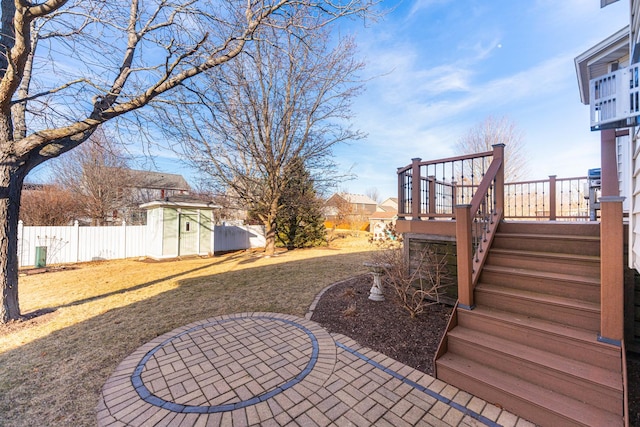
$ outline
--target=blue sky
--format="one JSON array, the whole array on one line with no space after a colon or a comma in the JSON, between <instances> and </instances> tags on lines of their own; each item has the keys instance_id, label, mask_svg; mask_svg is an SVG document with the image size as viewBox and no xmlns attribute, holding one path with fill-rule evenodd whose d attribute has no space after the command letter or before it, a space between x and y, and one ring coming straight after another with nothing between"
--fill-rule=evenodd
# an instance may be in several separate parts
<instances>
[{"instance_id":1,"label":"blue sky","mask_svg":"<svg viewBox=\"0 0 640 427\"><path fill-rule=\"evenodd\" d=\"M376 188L382 198L396 196L396 168L410 164L411 158L436 159L455 155L454 145L469 129L489 116L508 116L524 134L524 142L530 161L530 179L541 179L552 174L562 177L586 175L587 169L599 166L599 133L589 131L589 106L581 105L574 63L575 57L628 24L628 0L622 0L601 10L598 0L419 0L383 4L395 9L378 23L356 30L359 48L367 64L367 77L374 77L367 85L367 91L354 103L355 126L369 135L367 139L335 150L342 168L352 167L358 178L343 184L343 188L353 193L364 193L370 188Z\"/></svg>"},{"instance_id":2,"label":"blue sky","mask_svg":"<svg viewBox=\"0 0 640 427\"><path fill-rule=\"evenodd\" d=\"M350 169L357 177L340 185L341 190L362 194L375 187L382 199L397 196L396 168L409 164L413 156L428 160L455 155L454 146L469 129L489 116L508 116L522 131L530 163L530 179L541 179L551 174L563 177L586 175L588 168L599 167L599 133L590 131L588 106L581 105L574 63L575 57L628 24L629 0L622 0L601 10L599 0L418 0L414 1L384 1L381 5L391 11L376 23L345 23L341 31L355 32L361 57L368 64L365 72L366 92L354 101L354 127L369 135L365 140L335 148L336 158L344 172ZM180 165L173 156L157 156L155 165L160 171L183 174L192 185L196 183L196 172ZM43 171L34 171L33 180L42 179ZM138 167L150 167L148 162Z\"/></svg>"}]
</instances>

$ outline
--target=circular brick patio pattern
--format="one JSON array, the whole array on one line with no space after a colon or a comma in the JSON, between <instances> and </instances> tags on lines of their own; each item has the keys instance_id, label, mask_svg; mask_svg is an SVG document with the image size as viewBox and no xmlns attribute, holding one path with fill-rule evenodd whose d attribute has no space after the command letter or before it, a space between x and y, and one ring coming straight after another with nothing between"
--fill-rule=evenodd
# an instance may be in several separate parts
<instances>
[{"instance_id":1,"label":"circular brick patio pattern","mask_svg":"<svg viewBox=\"0 0 640 427\"><path fill-rule=\"evenodd\" d=\"M117 421L132 425L148 422L167 411L188 414L209 414L236 410L265 401L289 389L305 379L320 386L327 380L335 362L335 345L328 333L313 322L295 317L270 313L248 313L209 319L188 325L165 334L144 345L122 362L104 386L99 409L98 425L109 425Z\"/></svg>"}]
</instances>

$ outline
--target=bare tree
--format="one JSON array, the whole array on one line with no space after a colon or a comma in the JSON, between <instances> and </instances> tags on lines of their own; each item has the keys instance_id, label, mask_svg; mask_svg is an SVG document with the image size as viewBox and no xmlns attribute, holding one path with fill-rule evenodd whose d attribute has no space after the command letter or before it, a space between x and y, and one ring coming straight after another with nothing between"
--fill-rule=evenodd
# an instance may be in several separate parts
<instances>
[{"instance_id":1,"label":"bare tree","mask_svg":"<svg viewBox=\"0 0 640 427\"><path fill-rule=\"evenodd\" d=\"M57 185L73 195L79 208L80 213L83 218L89 218L94 226L107 224L109 218L114 216L114 212L123 209L128 202L126 198L128 194L125 190L131 187L131 176L125 156L99 128L87 141L76 149L63 155L52 164Z\"/></svg>"},{"instance_id":2,"label":"bare tree","mask_svg":"<svg viewBox=\"0 0 640 427\"><path fill-rule=\"evenodd\" d=\"M504 171L505 181L510 182L521 180L528 174L528 161L522 133L511 119L504 117L498 118L490 116L481 122L469 129L467 133L462 137L456 145L456 150L460 155L478 153L492 150L492 146L498 144L505 144L505 169ZM481 171L474 171L477 176L481 176ZM488 165L481 165L486 169Z\"/></svg>"},{"instance_id":3,"label":"bare tree","mask_svg":"<svg viewBox=\"0 0 640 427\"><path fill-rule=\"evenodd\" d=\"M20 219L27 225L61 226L70 225L76 219L80 213L77 201L72 194L56 185L31 185L29 191L23 191L21 203Z\"/></svg>"},{"instance_id":4,"label":"bare tree","mask_svg":"<svg viewBox=\"0 0 640 427\"><path fill-rule=\"evenodd\" d=\"M333 168L332 149L336 144L361 138L363 134L349 128L350 102L361 88L354 80L364 64L354 59L355 46L351 39L341 39L334 46L327 27L312 31L279 33L268 27L256 33L256 42L210 81L207 96L198 94L207 109L181 109L184 155L217 183L220 192L237 196L265 225L266 246L265 253L273 254L276 238L276 219L283 202L282 193L291 177L290 170L299 161L313 174L328 178ZM316 26L313 17L301 13L293 18L302 27Z\"/></svg>"},{"instance_id":5,"label":"bare tree","mask_svg":"<svg viewBox=\"0 0 640 427\"><path fill-rule=\"evenodd\" d=\"M373 200L377 203L381 203L381 199L379 191L377 187L370 187L365 191L365 195Z\"/></svg>"},{"instance_id":6,"label":"bare tree","mask_svg":"<svg viewBox=\"0 0 640 427\"><path fill-rule=\"evenodd\" d=\"M22 0L1 0L0 47L0 202L0 321L4 323L20 316L18 297L17 229L22 184L27 174L35 167L80 145L102 124L138 110L149 103L169 101L164 95L196 76L230 61L244 50L259 29L268 26L287 32L299 28L290 16L303 8L321 18L318 26L342 16L365 12L372 6L369 0L349 0L335 2L300 0L262 0L247 2L224 0L217 2L186 0L171 2L158 0L145 2L138 0L42 0L30 2Z\"/></svg>"}]
</instances>

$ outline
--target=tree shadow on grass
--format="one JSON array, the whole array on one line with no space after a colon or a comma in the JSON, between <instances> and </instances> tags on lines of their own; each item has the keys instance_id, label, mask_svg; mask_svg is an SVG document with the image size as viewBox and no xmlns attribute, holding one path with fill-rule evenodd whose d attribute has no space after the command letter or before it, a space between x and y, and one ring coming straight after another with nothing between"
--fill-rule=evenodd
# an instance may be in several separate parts
<instances>
[{"instance_id":1,"label":"tree shadow on grass","mask_svg":"<svg viewBox=\"0 0 640 427\"><path fill-rule=\"evenodd\" d=\"M241 253L235 253L235 254L221 258L216 259L209 263L192 269L169 275L130 287L100 294L52 307L48 307L25 313L21 316L22 320L30 320L38 316L54 312L62 308L76 306L110 297L116 295L124 294L152 286L165 281L175 279L199 271L205 270L218 265L233 261L241 257ZM176 260L172 262L180 262Z\"/></svg>"},{"instance_id":2,"label":"tree shadow on grass","mask_svg":"<svg viewBox=\"0 0 640 427\"><path fill-rule=\"evenodd\" d=\"M104 294L70 303L56 314L58 320L85 319L8 351L0 352L0 411L3 426L29 426L37 424L51 426L94 426L96 421L96 408L101 388L122 360L143 344L162 334L195 321L232 313L270 311L303 316L318 293L331 283L365 272L362 263L368 256L367 252L331 255L185 279L178 282L177 287L143 300L95 314L96 301L121 292ZM126 292L156 283L156 280L133 286L122 292ZM185 272L167 277L180 277ZM204 270L204 266L190 271Z\"/></svg>"}]
</instances>

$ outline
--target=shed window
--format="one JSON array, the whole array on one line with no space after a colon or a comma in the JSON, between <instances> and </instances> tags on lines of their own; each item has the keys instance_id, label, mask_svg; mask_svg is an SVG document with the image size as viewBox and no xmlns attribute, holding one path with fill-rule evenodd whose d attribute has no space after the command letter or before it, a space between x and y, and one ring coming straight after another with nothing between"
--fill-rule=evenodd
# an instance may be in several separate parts
<instances>
[{"instance_id":1,"label":"shed window","mask_svg":"<svg viewBox=\"0 0 640 427\"><path fill-rule=\"evenodd\" d=\"M188 220L185 224L185 231L188 232L190 231L190 223Z\"/></svg>"}]
</instances>

